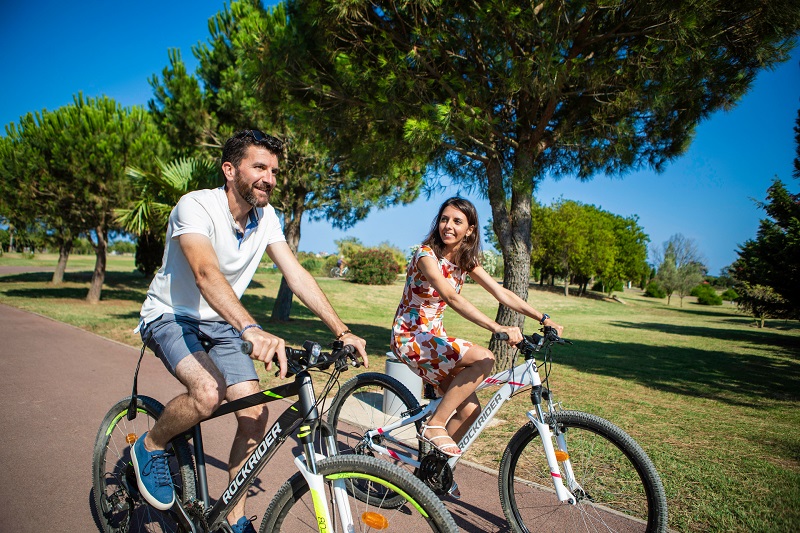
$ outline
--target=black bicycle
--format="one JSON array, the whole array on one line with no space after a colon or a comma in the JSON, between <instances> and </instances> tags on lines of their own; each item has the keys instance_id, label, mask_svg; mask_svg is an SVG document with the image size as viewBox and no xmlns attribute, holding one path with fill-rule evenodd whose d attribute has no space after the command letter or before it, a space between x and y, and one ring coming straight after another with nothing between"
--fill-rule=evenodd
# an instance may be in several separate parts
<instances>
[{"instance_id":1,"label":"black bicycle","mask_svg":"<svg viewBox=\"0 0 800 533\"><path fill-rule=\"evenodd\" d=\"M120 400L109 410L101 424L95 444L92 469L94 501L101 528L104 532L231 532L227 516L277 450L290 436L296 435L304 451L294 461L299 471L281 486L265 513L260 526L260 533L283 531L357 532L377 530L455 532L458 528L443 504L429 488L405 470L374 458L365 456L323 456L315 448L315 437L319 435L326 449L335 450L336 444L329 426L319 418L319 405L338 381L338 376L351 365L358 366L353 349L336 340L330 353L322 352L319 344L307 341L302 349L286 348L290 374L295 381L222 405L207 420L248 407L294 396L300 398L277 419L220 497L212 503L208 490L201 424L172 440L167 451L170 456L170 467L177 496L173 507L164 513L148 505L139 493L130 455L130 447L160 416L163 406L153 398L136 394L136 375L132 396ZM315 397L310 370L328 371L329 377L320 398ZM253 345L244 342L243 350L250 351ZM395 505L399 497L404 503Z\"/></svg>"}]
</instances>

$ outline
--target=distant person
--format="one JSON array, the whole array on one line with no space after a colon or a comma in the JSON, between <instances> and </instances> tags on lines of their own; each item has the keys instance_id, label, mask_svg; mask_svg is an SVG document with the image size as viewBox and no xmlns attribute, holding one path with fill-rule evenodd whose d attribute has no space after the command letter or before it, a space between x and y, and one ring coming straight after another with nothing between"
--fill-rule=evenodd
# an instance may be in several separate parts
<instances>
[{"instance_id":1,"label":"distant person","mask_svg":"<svg viewBox=\"0 0 800 533\"><path fill-rule=\"evenodd\" d=\"M355 347L366 365L365 341L352 333L340 319L314 279L298 262L286 242L275 210L269 203L271 193L275 187L282 147L280 140L256 130L235 133L224 145L221 165L225 183L222 187L191 192L182 197L170 215L163 264L150 285L141 313L140 331L143 341L189 391L170 401L154 426L134 443L131 454L140 491L150 505L164 511L173 505L175 495L164 450L169 440L206 418L225 400L231 401L260 391L259 382L253 360L264 362L268 371L276 361L282 378L286 377L287 365L284 340L276 334L264 331L241 304L240 298L251 281L265 250L280 270L293 293L324 322L337 339ZM229 473L232 480L266 430L268 411L264 405L236 411L238 426L230 452ZM227 517L234 532L254 533L255 529L245 515L245 502L243 498ZM243 339L254 344L250 356L241 353ZM203 340L212 344L208 352L202 347Z\"/></svg>"},{"instance_id":2,"label":"distant person","mask_svg":"<svg viewBox=\"0 0 800 533\"><path fill-rule=\"evenodd\" d=\"M492 373L494 357L491 351L466 340L448 336L443 325L444 312L450 306L466 319L494 333L507 333L510 346L522 341L521 328L500 325L477 309L459 293L467 274L500 303L545 325L555 327L560 333L563 328L552 321L549 316L536 310L515 294L499 285L480 265L480 241L478 217L474 205L466 199L456 197L445 200L433 221L430 232L409 263L404 291L394 319L391 347L398 358L443 394L441 403L426 423L422 425L418 438L429 443L447 456L461 456L457 443L480 413L480 405L475 391L480 383Z\"/></svg>"}]
</instances>

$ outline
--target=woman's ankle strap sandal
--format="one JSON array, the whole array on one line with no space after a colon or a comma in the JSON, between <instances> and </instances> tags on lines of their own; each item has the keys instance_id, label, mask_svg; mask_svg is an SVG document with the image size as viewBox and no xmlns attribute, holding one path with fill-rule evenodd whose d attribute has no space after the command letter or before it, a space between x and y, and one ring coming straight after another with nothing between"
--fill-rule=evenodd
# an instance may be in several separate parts
<instances>
[{"instance_id":1,"label":"woman's ankle strap sandal","mask_svg":"<svg viewBox=\"0 0 800 533\"><path fill-rule=\"evenodd\" d=\"M417 434L417 438L431 445L444 455L452 457L460 457L462 453L458 446L449 434L436 436L428 438L424 435L428 429L441 429L446 431L446 428L442 426L436 426L423 424L421 428L421 432ZM452 442L443 444L438 444L433 441L438 439L448 439ZM447 451L453 449L455 451Z\"/></svg>"}]
</instances>

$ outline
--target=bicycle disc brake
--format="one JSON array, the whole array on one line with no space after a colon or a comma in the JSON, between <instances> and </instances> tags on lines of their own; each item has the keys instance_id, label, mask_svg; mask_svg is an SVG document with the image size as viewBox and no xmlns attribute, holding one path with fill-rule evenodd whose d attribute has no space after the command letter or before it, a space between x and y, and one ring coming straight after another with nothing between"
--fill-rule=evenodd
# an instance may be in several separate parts
<instances>
[{"instance_id":1,"label":"bicycle disc brake","mask_svg":"<svg viewBox=\"0 0 800 533\"><path fill-rule=\"evenodd\" d=\"M421 461L417 476L422 480L439 496L443 496L449 491L453 484L453 473L448 463L448 458L434 451L424 457Z\"/></svg>"}]
</instances>

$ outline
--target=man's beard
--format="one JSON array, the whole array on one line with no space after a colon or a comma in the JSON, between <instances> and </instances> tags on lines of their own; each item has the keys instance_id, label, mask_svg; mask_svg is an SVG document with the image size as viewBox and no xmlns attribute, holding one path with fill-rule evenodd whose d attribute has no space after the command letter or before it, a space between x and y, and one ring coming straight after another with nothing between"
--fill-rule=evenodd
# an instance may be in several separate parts
<instances>
[{"instance_id":1,"label":"man's beard","mask_svg":"<svg viewBox=\"0 0 800 533\"><path fill-rule=\"evenodd\" d=\"M255 184L249 186L241 176L237 169L235 176L234 185L237 191L247 203L254 207L262 208L269 204L272 188L262 189L258 189L266 193L266 199L260 202L254 192Z\"/></svg>"}]
</instances>

